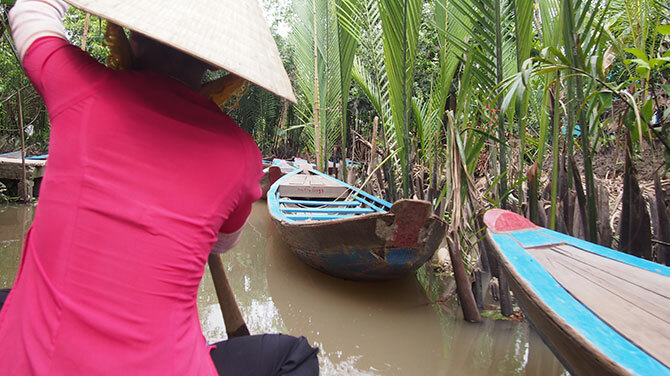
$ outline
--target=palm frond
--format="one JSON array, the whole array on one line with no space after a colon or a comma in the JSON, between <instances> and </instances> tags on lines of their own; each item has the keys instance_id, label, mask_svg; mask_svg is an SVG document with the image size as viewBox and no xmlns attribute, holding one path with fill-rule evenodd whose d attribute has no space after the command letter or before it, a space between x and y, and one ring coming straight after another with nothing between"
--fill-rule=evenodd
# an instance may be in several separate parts
<instances>
[{"instance_id":1,"label":"palm frond","mask_svg":"<svg viewBox=\"0 0 670 376\"><path fill-rule=\"evenodd\" d=\"M402 1L392 0L379 0L378 3L383 33L382 37L384 48L384 60L388 77L389 87L389 99L394 121L394 130L399 149L399 157L401 161L403 196L409 197L411 189L409 172L411 168L409 147L410 143L409 116L411 109L410 99L415 69L416 50L418 41L419 25L423 2L419 0L406 0Z\"/></svg>"},{"instance_id":2,"label":"palm frond","mask_svg":"<svg viewBox=\"0 0 670 376\"><path fill-rule=\"evenodd\" d=\"M358 41L353 30L349 27L351 19L360 16L361 8L361 2L357 0L336 0L339 49L341 82L341 98L339 102L339 106L341 110L340 121L340 134L343 160L346 156L347 126L347 105L351 86L353 62L358 45ZM342 163L343 170L345 181L347 172L346 163Z\"/></svg>"},{"instance_id":3,"label":"palm frond","mask_svg":"<svg viewBox=\"0 0 670 376\"><path fill-rule=\"evenodd\" d=\"M306 137L313 136L308 144L317 159L317 167L323 171L342 133L342 97L343 91L339 31L336 8L333 0L297 0L292 3L297 18L293 25L291 40L294 51L294 55L300 112L303 116L303 122L311 124L312 131L305 132ZM347 59L354 53L348 50L353 46L349 44L344 48Z\"/></svg>"}]
</instances>

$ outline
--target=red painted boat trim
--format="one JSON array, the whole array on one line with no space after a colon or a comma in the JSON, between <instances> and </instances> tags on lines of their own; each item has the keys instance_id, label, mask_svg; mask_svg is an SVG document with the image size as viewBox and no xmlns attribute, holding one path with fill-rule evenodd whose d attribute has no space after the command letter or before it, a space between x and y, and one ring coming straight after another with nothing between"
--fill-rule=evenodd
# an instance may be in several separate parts
<instances>
[{"instance_id":1,"label":"red painted boat trim","mask_svg":"<svg viewBox=\"0 0 670 376\"><path fill-rule=\"evenodd\" d=\"M395 215L395 229L391 243L387 242L387 246L402 248L409 248L418 247L420 231L432 214L430 204L426 203L422 205L418 205L408 201L399 201L393 204L391 210Z\"/></svg>"},{"instance_id":2,"label":"red painted boat trim","mask_svg":"<svg viewBox=\"0 0 670 376\"><path fill-rule=\"evenodd\" d=\"M269 179L270 185L274 184L281 176L281 171L280 167L276 166L270 166L268 170Z\"/></svg>"},{"instance_id":3,"label":"red painted boat trim","mask_svg":"<svg viewBox=\"0 0 670 376\"><path fill-rule=\"evenodd\" d=\"M522 230L530 230L538 228L537 226L527 219L522 216L512 212L500 209L491 209L484 214L484 222L490 231L499 232L506 232Z\"/></svg>"}]
</instances>

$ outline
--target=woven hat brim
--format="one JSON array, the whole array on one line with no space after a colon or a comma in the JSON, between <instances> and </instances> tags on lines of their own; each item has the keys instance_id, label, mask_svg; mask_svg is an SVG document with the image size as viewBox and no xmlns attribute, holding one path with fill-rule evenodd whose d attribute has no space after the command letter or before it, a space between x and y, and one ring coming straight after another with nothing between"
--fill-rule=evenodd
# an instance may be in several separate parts
<instances>
[{"instance_id":1,"label":"woven hat brim","mask_svg":"<svg viewBox=\"0 0 670 376\"><path fill-rule=\"evenodd\" d=\"M237 75L269 91L294 103L296 99L288 76L284 68L277 46L265 21L259 5L256 0L182 0L177 2L158 0L141 0L131 1L109 0L64 0L73 6L122 26L141 33L193 56L212 65Z\"/></svg>"}]
</instances>

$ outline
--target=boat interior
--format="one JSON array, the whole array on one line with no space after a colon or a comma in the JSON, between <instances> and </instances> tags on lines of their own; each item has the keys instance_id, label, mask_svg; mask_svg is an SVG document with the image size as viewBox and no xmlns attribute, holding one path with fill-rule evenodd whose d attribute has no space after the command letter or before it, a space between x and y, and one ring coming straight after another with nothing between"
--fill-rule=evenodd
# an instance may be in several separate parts
<instances>
[{"instance_id":1,"label":"boat interior","mask_svg":"<svg viewBox=\"0 0 670 376\"><path fill-rule=\"evenodd\" d=\"M553 244L544 246L529 247L525 250L536 259L564 289L611 327L648 354L670 368L670 291L670 277L586 251L569 244Z\"/></svg>"}]
</instances>

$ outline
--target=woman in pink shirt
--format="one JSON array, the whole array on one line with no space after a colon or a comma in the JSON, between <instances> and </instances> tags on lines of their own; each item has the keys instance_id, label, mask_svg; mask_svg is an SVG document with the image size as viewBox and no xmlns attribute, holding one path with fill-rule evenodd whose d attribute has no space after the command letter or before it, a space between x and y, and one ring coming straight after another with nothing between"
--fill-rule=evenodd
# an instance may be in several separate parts
<instances>
[{"instance_id":1,"label":"woman in pink shirt","mask_svg":"<svg viewBox=\"0 0 670 376\"><path fill-rule=\"evenodd\" d=\"M226 250L234 245L251 210L252 203L260 197L261 157L253 139L198 91L207 64L134 32L131 39L135 60L134 70L112 71L66 41L61 19L68 6L60 0L18 0L10 15L13 36L27 75L46 102L51 122L49 160L33 225L27 234L17 279L0 313L0 375L216 375L264 375L277 374L310 375L319 373L316 352L304 339L278 334L237 338L208 347L200 327L196 303L198 288L210 250Z\"/></svg>"}]
</instances>

